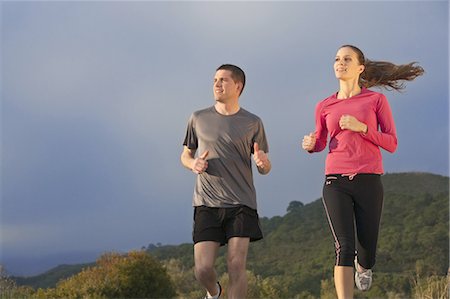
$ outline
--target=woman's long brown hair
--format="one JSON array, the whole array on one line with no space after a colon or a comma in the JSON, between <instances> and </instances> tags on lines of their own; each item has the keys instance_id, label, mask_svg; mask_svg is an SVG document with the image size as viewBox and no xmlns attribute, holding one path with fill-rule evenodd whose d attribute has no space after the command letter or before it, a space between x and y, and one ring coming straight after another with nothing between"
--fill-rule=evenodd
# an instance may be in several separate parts
<instances>
[{"instance_id":1,"label":"woman's long brown hair","mask_svg":"<svg viewBox=\"0 0 450 299\"><path fill-rule=\"evenodd\" d=\"M360 76L360 84L367 88L378 86L399 91L405 88L405 81L413 81L415 78L424 74L424 69L415 62L413 62L406 64L398 65L385 61L373 61L365 58L363 52L358 48L352 45L344 45L339 48L350 47L357 55L359 63L365 66L365 70Z\"/></svg>"}]
</instances>

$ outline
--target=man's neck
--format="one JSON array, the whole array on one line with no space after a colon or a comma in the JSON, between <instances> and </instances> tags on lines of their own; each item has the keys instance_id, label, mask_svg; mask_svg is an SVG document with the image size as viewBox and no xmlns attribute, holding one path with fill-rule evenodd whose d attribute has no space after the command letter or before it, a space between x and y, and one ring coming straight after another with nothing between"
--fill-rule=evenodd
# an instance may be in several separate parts
<instances>
[{"instance_id":1,"label":"man's neck","mask_svg":"<svg viewBox=\"0 0 450 299\"><path fill-rule=\"evenodd\" d=\"M216 101L215 108L218 113L224 115L232 115L237 113L240 109L240 107L238 101L234 101L231 103L225 103Z\"/></svg>"}]
</instances>

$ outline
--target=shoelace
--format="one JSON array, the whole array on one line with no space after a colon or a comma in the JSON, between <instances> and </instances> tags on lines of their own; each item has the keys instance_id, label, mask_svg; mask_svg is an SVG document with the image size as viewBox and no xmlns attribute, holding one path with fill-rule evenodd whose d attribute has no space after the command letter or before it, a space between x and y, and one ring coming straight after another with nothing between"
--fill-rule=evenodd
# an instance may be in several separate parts
<instances>
[{"instance_id":1,"label":"shoelace","mask_svg":"<svg viewBox=\"0 0 450 299\"><path fill-rule=\"evenodd\" d=\"M362 272L358 272L358 274L359 280L361 285L365 285L366 286L370 284L371 279L371 275L370 270L369 270Z\"/></svg>"}]
</instances>

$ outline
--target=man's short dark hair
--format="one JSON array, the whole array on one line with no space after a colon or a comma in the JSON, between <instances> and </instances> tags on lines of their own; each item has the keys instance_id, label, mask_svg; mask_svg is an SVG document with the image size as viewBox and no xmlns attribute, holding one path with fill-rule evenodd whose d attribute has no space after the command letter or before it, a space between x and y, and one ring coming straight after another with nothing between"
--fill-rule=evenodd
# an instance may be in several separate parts
<instances>
[{"instance_id":1,"label":"man's short dark hair","mask_svg":"<svg viewBox=\"0 0 450 299\"><path fill-rule=\"evenodd\" d=\"M243 70L237 66L230 64L223 64L216 69L216 71L221 70L226 70L231 71L231 75L232 79L236 82L241 82L242 84L242 88L240 92L241 95L244 89L246 78L245 79L245 74Z\"/></svg>"}]
</instances>

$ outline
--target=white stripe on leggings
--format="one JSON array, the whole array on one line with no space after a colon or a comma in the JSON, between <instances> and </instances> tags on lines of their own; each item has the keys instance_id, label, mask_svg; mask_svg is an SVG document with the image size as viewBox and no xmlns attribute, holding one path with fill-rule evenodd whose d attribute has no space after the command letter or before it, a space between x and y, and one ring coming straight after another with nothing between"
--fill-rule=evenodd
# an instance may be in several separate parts
<instances>
[{"instance_id":1,"label":"white stripe on leggings","mask_svg":"<svg viewBox=\"0 0 450 299\"><path fill-rule=\"evenodd\" d=\"M322 200L330 227L335 241L336 253L336 265L340 264L339 263L340 253L340 244L336 235L331 219L329 215L328 209L325 202L324 198L322 196Z\"/></svg>"}]
</instances>

